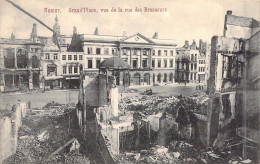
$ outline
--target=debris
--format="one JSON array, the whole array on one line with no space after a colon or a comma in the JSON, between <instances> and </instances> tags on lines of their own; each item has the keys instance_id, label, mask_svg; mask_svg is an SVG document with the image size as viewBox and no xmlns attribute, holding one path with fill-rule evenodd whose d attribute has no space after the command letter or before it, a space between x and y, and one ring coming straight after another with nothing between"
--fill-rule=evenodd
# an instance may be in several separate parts
<instances>
[{"instance_id":1,"label":"debris","mask_svg":"<svg viewBox=\"0 0 260 164\"><path fill-rule=\"evenodd\" d=\"M75 139L70 148L70 152L74 150L79 150L80 146L80 145L77 139Z\"/></svg>"},{"instance_id":2,"label":"debris","mask_svg":"<svg viewBox=\"0 0 260 164\"><path fill-rule=\"evenodd\" d=\"M136 161L140 159L141 154L140 153L136 153L134 157L134 158Z\"/></svg>"},{"instance_id":3,"label":"debris","mask_svg":"<svg viewBox=\"0 0 260 164\"><path fill-rule=\"evenodd\" d=\"M237 164L238 162L239 161L234 161L230 164Z\"/></svg>"},{"instance_id":4,"label":"debris","mask_svg":"<svg viewBox=\"0 0 260 164\"><path fill-rule=\"evenodd\" d=\"M162 147L157 149L157 153L167 153L168 152L168 148Z\"/></svg>"},{"instance_id":5,"label":"debris","mask_svg":"<svg viewBox=\"0 0 260 164\"><path fill-rule=\"evenodd\" d=\"M203 163L207 164L207 163L206 159L202 159L204 158L200 159Z\"/></svg>"},{"instance_id":6,"label":"debris","mask_svg":"<svg viewBox=\"0 0 260 164\"><path fill-rule=\"evenodd\" d=\"M173 152L173 157L177 159L180 157L180 153L178 152Z\"/></svg>"},{"instance_id":7,"label":"debris","mask_svg":"<svg viewBox=\"0 0 260 164\"><path fill-rule=\"evenodd\" d=\"M73 142L73 141L77 140L74 138L72 139L62 146L60 147L51 154L48 158L49 159L50 158L61 151L63 149Z\"/></svg>"},{"instance_id":8,"label":"debris","mask_svg":"<svg viewBox=\"0 0 260 164\"><path fill-rule=\"evenodd\" d=\"M249 163L253 162L249 159L247 159L239 162L243 163Z\"/></svg>"},{"instance_id":9,"label":"debris","mask_svg":"<svg viewBox=\"0 0 260 164\"><path fill-rule=\"evenodd\" d=\"M157 160L153 159L154 158L150 156L147 158L147 162L150 163L155 163L156 161Z\"/></svg>"},{"instance_id":10,"label":"debris","mask_svg":"<svg viewBox=\"0 0 260 164\"><path fill-rule=\"evenodd\" d=\"M37 139L42 142L44 142L48 140L49 138L49 132L48 134L47 130L46 130L41 133L37 135Z\"/></svg>"},{"instance_id":11,"label":"debris","mask_svg":"<svg viewBox=\"0 0 260 164\"><path fill-rule=\"evenodd\" d=\"M23 139L28 137L30 136L26 135L24 136L20 136L19 139Z\"/></svg>"}]
</instances>

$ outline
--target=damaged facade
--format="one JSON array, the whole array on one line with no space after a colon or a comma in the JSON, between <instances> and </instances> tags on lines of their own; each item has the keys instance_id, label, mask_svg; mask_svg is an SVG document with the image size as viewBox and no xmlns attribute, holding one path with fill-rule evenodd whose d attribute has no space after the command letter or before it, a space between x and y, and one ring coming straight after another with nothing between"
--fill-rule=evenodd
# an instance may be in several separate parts
<instances>
[{"instance_id":1,"label":"damaged facade","mask_svg":"<svg viewBox=\"0 0 260 164\"><path fill-rule=\"evenodd\" d=\"M223 148L224 140L233 137L235 133L242 138L246 139L248 141L259 144L259 103L258 99L259 93L259 59L260 55L259 42L260 41L259 22L251 18L241 17L232 15L232 11L228 11L225 17L224 30L224 36L216 36L212 37L211 46L210 81L208 88L210 99L208 115L209 123L209 144L215 146L215 148L219 149ZM248 149L245 145L243 149Z\"/></svg>"},{"instance_id":2,"label":"damaged facade","mask_svg":"<svg viewBox=\"0 0 260 164\"><path fill-rule=\"evenodd\" d=\"M209 45L201 40L200 39L199 46L197 46L195 40L193 40L193 42L190 46L189 41L186 40L184 46L180 48L177 48L176 63L176 71L175 69L176 74L175 81L181 83L192 83L204 85L206 86L207 84L208 76L207 69L209 61L210 52L209 49Z\"/></svg>"}]
</instances>

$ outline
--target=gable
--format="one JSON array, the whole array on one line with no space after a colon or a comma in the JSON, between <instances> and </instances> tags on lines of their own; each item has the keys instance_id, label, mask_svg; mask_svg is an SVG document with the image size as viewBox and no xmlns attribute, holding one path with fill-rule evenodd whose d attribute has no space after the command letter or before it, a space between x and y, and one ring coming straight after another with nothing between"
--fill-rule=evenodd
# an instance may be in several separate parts
<instances>
[{"instance_id":1,"label":"gable","mask_svg":"<svg viewBox=\"0 0 260 164\"><path fill-rule=\"evenodd\" d=\"M149 39L138 33L129 37L124 38L121 40L122 42L137 43L155 43Z\"/></svg>"}]
</instances>

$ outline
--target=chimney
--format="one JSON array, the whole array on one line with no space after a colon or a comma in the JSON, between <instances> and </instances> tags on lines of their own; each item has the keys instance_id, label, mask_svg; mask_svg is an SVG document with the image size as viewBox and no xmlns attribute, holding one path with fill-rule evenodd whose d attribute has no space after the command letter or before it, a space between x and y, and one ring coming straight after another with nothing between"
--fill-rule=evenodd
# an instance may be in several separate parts
<instances>
[{"instance_id":1,"label":"chimney","mask_svg":"<svg viewBox=\"0 0 260 164\"><path fill-rule=\"evenodd\" d=\"M31 38L34 44L36 42L37 38L37 24L35 23L33 23L32 33L31 34Z\"/></svg>"},{"instance_id":2,"label":"chimney","mask_svg":"<svg viewBox=\"0 0 260 164\"><path fill-rule=\"evenodd\" d=\"M158 39L158 32L155 32L155 33L152 38L154 39Z\"/></svg>"},{"instance_id":3,"label":"chimney","mask_svg":"<svg viewBox=\"0 0 260 164\"><path fill-rule=\"evenodd\" d=\"M11 36L11 40L15 40L15 36L12 32Z\"/></svg>"},{"instance_id":4,"label":"chimney","mask_svg":"<svg viewBox=\"0 0 260 164\"><path fill-rule=\"evenodd\" d=\"M123 36L126 37L127 36L127 32L125 31L123 31Z\"/></svg>"},{"instance_id":5,"label":"chimney","mask_svg":"<svg viewBox=\"0 0 260 164\"><path fill-rule=\"evenodd\" d=\"M189 41L187 40L185 40L185 44L184 47L189 47Z\"/></svg>"},{"instance_id":6,"label":"chimney","mask_svg":"<svg viewBox=\"0 0 260 164\"><path fill-rule=\"evenodd\" d=\"M73 35L76 34L77 34L77 27L75 26L73 26Z\"/></svg>"},{"instance_id":7,"label":"chimney","mask_svg":"<svg viewBox=\"0 0 260 164\"><path fill-rule=\"evenodd\" d=\"M232 15L232 10L228 10L227 13L227 15Z\"/></svg>"},{"instance_id":8,"label":"chimney","mask_svg":"<svg viewBox=\"0 0 260 164\"><path fill-rule=\"evenodd\" d=\"M96 27L95 30L94 35L99 35L98 31L98 27Z\"/></svg>"}]
</instances>

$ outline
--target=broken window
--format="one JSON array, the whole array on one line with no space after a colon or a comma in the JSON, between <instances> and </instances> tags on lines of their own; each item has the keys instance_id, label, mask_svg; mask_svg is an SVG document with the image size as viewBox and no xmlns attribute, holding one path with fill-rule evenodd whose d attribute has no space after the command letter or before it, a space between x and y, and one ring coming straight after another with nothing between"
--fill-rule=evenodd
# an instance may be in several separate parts
<instances>
[{"instance_id":1,"label":"broken window","mask_svg":"<svg viewBox=\"0 0 260 164\"><path fill-rule=\"evenodd\" d=\"M147 56L147 51L145 50L143 50L143 55Z\"/></svg>"},{"instance_id":2,"label":"broken window","mask_svg":"<svg viewBox=\"0 0 260 164\"><path fill-rule=\"evenodd\" d=\"M17 67L20 68L26 68L27 66L28 61L28 57L27 53L25 49L18 49L17 52Z\"/></svg>"},{"instance_id":3,"label":"broken window","mask_svg":"<svg viewBox=\"0 0 260 164\"><path fill-rule=\"evenodd\" d=\"M4 62L5 68L14 68L15 66L15 57L14 53L15 53L14 49L4 49Z\"/></svg>"},{"instance_id":4,"label":"broken window","mask_svg":"<svg viewBox=\"0 0 260 164\"><path fill-rule=\"evenodd\" d=\"M40 62L40 61L36 55L33 55L32 58L32 68L39 68Z\"/></svg>"},{"instance_id":5,"label":"broken window","mask_svg":"<svg viewBox=\"0 0 260 164\"><path fill-rule=\"evenodd\" d=\"M152 56L155 56L155 50L152 51Z\"/></svg>"},{"instance_id":6,"label":"broken window","mask_svg":"<svg viewBox=\"0 0 260 164\"><path fill-rule=\"evenodd\" d=\"M224 118L226 119L231 118L232 114L231 112L231 108L230 95L228 94L224 95L222 95L222 100L223 110Z\"/></svg>"}]
</instances>

